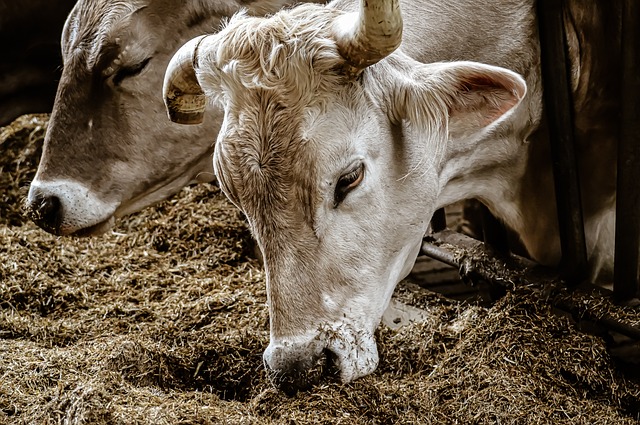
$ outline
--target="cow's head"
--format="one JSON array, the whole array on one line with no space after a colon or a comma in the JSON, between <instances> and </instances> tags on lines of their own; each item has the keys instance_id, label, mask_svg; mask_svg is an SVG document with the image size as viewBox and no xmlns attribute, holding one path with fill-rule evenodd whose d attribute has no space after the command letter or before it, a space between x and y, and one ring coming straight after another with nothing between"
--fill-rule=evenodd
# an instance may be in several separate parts
<instances>
[{"instance_id":1,"label":"cow's head","mask_svg":"<svg viewBox=\"0 0 640 425\"><path fill-rule=\"evenodd\" d=\"M193 123L202 120L202 97L215 97L225 112L214 155L215 173L227 197L245 213L264 256L272 338L263 358L277 385L290 392L313 383L330 365L336 367L343 382L373 372L379 359L373 335L397 282L407 275L413 265L433 211L440 206L442 190L454 176L444 163L461 159L486 137L506 137L499 128L526 92L524 80L509 70L468 62L423 65L394 50L400 44L402 27L397 2L367 0L359 12L347 13L328 7L305 5L263 20L237 15L219 34L191 40L174 56L165 76L165 98L171 118Z\"/></svg>"},{"instance_id":2,"label":"cow's head","mask_svg":"<svg viewBox=\"0 0 640 425\"><path fill-rule=\"evenodd\" d=\"M207 124L200 127L187 127L174 124L167 119L160 91L165 69L171 57L180 46L195 35L219 30L220 20L246 6L253 15L272 12L288 2L281 0L186 0L127 0L115 2L106 0L80 0L67 19L62 36L62 51L64 66L46 136L42 158L27 199L27 210L31 218L44 229L59 235L100 233L111 227L116 217L131 213L163 199L193 181L209 181L213 179L211 156L221 118L219 110L209 110Z\"/></svg>"}]
</instances>

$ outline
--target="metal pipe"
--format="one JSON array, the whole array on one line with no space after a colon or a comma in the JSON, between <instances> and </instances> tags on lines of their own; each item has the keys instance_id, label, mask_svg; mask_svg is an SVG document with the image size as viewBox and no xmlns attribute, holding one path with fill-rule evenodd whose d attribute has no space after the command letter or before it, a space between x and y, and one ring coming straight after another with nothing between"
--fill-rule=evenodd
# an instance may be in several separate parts
<instances>
[{"instance_id":1,"label":"metal pipe","mask_svg":"<svg viewBox=\"0 0 640 425\"><path fill-rule=\"evenodd\" d=\"M549 137L551 146L560 238L561 242L563 275L569 284L577 284L586 277L587 265L586 248L580 190L574 147L574 126L572 100L570 86L568 60L566 56L566 42L563 21L563 0L538 0L537 4L541 49L542 76L544 88L544 103L549 126Z\"/></svg>"},{"instance_id":2,"label":"metal pipe","mask_svg":"<svg viewBox=\"0 0 640 425\"><path fill-rule=\"evenodd\" d=\"M636 0L624 0L622 12L622 70L620 139L618 147L617 175L616 218L614 275L614 295L617 300L624 301L638 295L639 280L638 275L640 248L640 103L638 99L640 92L640 2Z\"/></svg>"},{"instance_id":3,"label":"metal pipe","mask_svg":"<svg viewBox=\"0 0 640 425\"><path fill-rule=\"evenodd\" d=\"M593 313L587 308L583 308L577 303L565 298L559 298L554 300L553 305L558 308L566 312L571 314L575 317L588 320L601 325L608 329L638 341L640 341L640 328L635 327L626 323L620 321L606 314L598 315Z\"/></svg>"},{"instance_id":4,"label":"metal pipe","mask_svg":"<svg viewBox=\"0 0 640 425\"><path fill-rule=\"evenodd\" d=\"M421 249L421 254L429 257L439 261L453 267L458 268L459 266L458 262L452 252L446 249L428 242L423 242Z\"/></svg>"},{"instance_id":5,"label":"metal pipe","mask_svg":"<svg viewBox=\"0 0 640 425\"><path fill-rule=\"evenodd\" d=\"M449 230L430 235L423 241L421 253L461 270L463 265L471 265L471 269L465 268L465 272L498 286L505 286L515 278L522 285L538 285L542 287L549 285L560 280L553 270L537 265L529 260L512 254L501 261L497 261L482 242ZM570 313L577 318L583 318L602 325L606 328L640 341L640 328L620 321L607 314L593 312L578 299L574 299L570 296L555 296L552 301L554 306ZM579 288L591 292L598 292L603 297L611 296L611 291L586 283Z\"/></svg>"}]
</instances>

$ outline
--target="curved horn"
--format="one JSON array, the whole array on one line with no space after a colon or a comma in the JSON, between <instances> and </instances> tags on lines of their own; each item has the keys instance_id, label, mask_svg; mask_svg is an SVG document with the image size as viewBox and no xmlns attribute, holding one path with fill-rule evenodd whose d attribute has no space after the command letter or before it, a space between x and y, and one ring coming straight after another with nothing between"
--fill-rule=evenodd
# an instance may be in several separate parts
<instances>
[{"instance_id":1,"label":"curved horn","mask_svg":"<svg viewBox=\"0 0 640 425\"><path fill-rule=\"evenodd\" d=\"M352 14L343 15L338 23L338 30L336 36L336 41L341 55L346 59L348 67L347 71L356 75L365 68L377 62L390 54L400 45L402 38L403 23L398 0L360 0L360 7L356 17Z\"/></svg>"},{"instance_id":2,"label":"curved horn","mask_svg":"<svg viewBox=\"0 0 640 425\"><path fill-rule=\"evenodd\" d=\"M163 96L169 119L173 122L184 124L199 124L203 122L206 103L206 97L197 79L196 72L198 57L198 49L201 42L208 35L204 35L195 38L183 45L173 56L166 70L163 87Z\"/></svg>"}]
</instances>

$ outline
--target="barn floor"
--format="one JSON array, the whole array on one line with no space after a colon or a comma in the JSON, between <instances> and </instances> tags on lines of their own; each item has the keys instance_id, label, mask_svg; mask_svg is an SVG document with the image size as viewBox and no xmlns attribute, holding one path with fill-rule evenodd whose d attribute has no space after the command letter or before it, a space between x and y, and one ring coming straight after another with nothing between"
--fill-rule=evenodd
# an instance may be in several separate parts
<instances>
[{"instance_id":1,"label":"barn floor","mask_svg":"<svg viewBox=\"0 0 640 425\"><path fill-rule=\"evenodd\" d=\"M608 352L604 339L577 330L570 318L556 313L549 303L549 294L535 287L518 287L491 304L485 294L460 287L454 271L421 259L410 278L399 285L395 295L397 302L428 312L422 321L397 328L381 325L377 335L382 362L374 374L347 385L331 381L291 398L273 390L263 371L261 355L268 342L267 314L263 270L250 253L250 236L239 212L211 184L187 188L173 198L122 221L114 231L100 238L70 239L50 236L23 219L19 205L35 169L47 116L25 117L0 132L2 195L0 206L0 424L399 424L640 424L640 379L626 373ZM427 279L438 293L420 288L411 283ZM640 324L640 310L629 308L623 313Z\"/></svg>"}]
</instances>

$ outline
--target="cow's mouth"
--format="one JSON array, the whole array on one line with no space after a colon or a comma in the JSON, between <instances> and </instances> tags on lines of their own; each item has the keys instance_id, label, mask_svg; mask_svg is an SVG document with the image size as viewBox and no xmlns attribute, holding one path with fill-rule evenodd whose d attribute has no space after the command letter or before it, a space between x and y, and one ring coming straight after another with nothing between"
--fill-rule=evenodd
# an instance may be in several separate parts
<instances>
[{"instance_id":1,"label":"cow's mouth","mask_svg":"<svg viewBox=\"0 0 640 425\"><path fill-rule=\"evenodd\" d=\"M158 203L166 199L180 190L189 183L189 176L181 176L166 183L160 184L129 200L121 203L110 216L96 224L76 230L70 233L65 234L76 237L85 237L102 235L112 229L115 225L117 219L134 213Z\"/></svg>"},{"instance_id":2,"label":"cow's mouth","mask_svg":"<svg viewBox=\"0 0 640 425\"><path fill-rule=\"evenodd\" d=\"M113 215L108 218L94 225L80 229L72 233L71 232L71 236L80 237L85 237L102 235L114 227L115 223L115 216Z\"/></svg>"}]
</instances>

